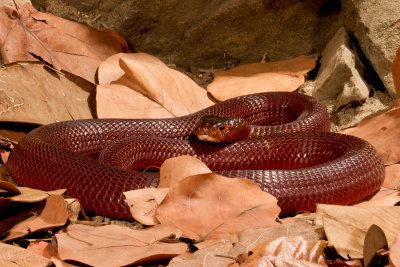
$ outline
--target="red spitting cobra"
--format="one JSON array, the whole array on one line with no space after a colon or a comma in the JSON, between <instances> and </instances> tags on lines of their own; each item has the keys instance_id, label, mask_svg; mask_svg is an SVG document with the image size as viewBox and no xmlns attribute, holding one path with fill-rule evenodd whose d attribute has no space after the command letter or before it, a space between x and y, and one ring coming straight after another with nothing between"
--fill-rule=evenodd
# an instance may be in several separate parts
<instances>
[{"instance_id":1,"label":"red spitting cobra","mask_svg":"<svg viewBox=\"0 0 400 267\"><path fill-rule=\"evenodd\" d=\"M47 125L37 128L24 137L12 151L6 165L12 177L19 183L25 186L47 190L66 188L68 195L78 198L84 208L99 215L122 219L131 219L128 206L122 193L134 189L157 186L160 176L155 172L144 172L128 170L122 168L141 170L151 166L160 166L165 159L184 154L192 155L200 159L212 169L226 176L246 177L256 182L264 190L277 197L282 210L281 215L288 215L300 211L314 211L317 203L350 204L359 200L378 190L384 180L384 165L374 148L367 142L356 137L329 132L329 118L324 106L313 98L297 93L276 92L242 96L225 101L190 115L171 119L109 119L66 121ZM230 143L212 144L197 141L192 134L201 117L206 114L242 117L252 125L251 137Z\"/></svg>"}]
</instances>

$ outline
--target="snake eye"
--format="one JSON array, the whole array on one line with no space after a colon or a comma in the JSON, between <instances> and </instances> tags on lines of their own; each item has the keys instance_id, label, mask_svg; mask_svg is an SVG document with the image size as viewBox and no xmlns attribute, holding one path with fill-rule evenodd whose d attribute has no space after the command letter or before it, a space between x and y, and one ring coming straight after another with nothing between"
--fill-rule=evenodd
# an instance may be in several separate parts
<instances>
[{"instance_id":1,"label":"snake eye","mask_svg":"<svg viewBox=\"0 0 400 267\"><path fill-rule=\"evenodd\" d=\"M225 129L224 125L223 124L219 124L219 128L221 131Z\"/></svg>"}]
</instances>

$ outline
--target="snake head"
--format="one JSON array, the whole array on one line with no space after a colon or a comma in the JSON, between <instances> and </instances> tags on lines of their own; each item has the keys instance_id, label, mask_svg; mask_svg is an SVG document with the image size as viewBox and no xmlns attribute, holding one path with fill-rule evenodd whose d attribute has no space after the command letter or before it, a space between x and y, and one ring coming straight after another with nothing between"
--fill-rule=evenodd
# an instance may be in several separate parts
<instances>
[{"instance_id":1,"label":"snake head","mask_svg":"<svg viewBox=\"0 0 400 267\"><path fill-rule=\"evenodd\" d=\"M231 142L239 139L246 138L250 135L251 127L245 119L238 117L223 117L212 115L204 115L199 121L196 128L195 127L194 133L198 138L199 140L204 141L221 143L224 142Z\"/></svg>"}]
</instances>

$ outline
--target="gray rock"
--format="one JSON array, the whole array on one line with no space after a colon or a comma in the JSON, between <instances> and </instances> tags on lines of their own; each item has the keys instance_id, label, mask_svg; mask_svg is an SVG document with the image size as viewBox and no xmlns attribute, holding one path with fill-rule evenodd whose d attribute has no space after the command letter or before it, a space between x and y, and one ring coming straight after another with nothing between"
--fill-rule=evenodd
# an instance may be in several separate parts
<instances>
[{"instance_id":1,"label":"gray rock","mask_svg":"<svg viewBox=\"0 0 400 267\"><path fill-rule=\"evenodd\" d=\"M360 121L364 118L369 115L388 108L391 102L391 98L387 92L381 92L373 90L373 86L366 81L364 77L368 71L364 69L364 67L359 58L357 52L351 49L351 45L347 33L344 28L340 28L331 40L329 41L322 54L320 69L315 79L306 82L300 89L301 92L311 95L319 99L326 105L331 117L331 130L336 131L356 125Z\"/></svg>"},{"instance_id":2,"label":"gray rock","mask_svg":"<svg viewBox=\"0 0 400 267\"><path fill-rule=\"evenodd\" d=\"M340 17L340 0L310 0L306 1L292 0L281 1L263 0L246 1L242 0L212 0L208 1L188 0L183 1L171 0L119 0L32 0L35 6L45 8L48 12L83 22L92 21L93 26L104 25L124 35L135 50L152 54L160 58L167 63L174 63L181 67L214 68L222 68L225 64L250 63L258 62L264 54L272 61L296 57L302 54L312 54L321 52L327 42L333 35L341 24ZM88 14L89 18L83 19L78 16L73 16L73 8L83 13Z\"/></svg>"},{"instance_id":3,"label":"gray rock","mask_svg":"<svg viewBox=\"0 0 400 267\"><path fill-rule=\"evenodd\" d=\"M340 28L328 43L322 54L321 65L320 69L315 81L315 87L312 95L318 99L325 101L332 100L334 101L334 110L337 111L338 109L351 103L364 102L368 97L369 93L369 89L356 67L356 62L357 58L356 53L349 48L349 42L347 34L344 28Z\"/></svg>"},{"instance_id":4,"label":"gray rock","mask_svg":"<svg viewBox=\"0 0 400 267\"><path fill-rule=\"evenodd\" d=\"M400 43L400 0L342 0L343 16L343 21L347 31L353 34L356 38L362 50L378 74L385 86L393 97L396 95L391 72L392 63Z\"/></svg>"}]
</instances>

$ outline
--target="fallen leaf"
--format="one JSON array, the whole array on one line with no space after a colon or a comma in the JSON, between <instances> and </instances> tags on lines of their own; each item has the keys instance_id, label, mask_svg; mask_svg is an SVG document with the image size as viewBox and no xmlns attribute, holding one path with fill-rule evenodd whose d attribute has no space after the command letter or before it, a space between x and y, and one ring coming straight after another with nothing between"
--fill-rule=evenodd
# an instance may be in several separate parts
<instances>
[{"instance_id":1,"label":"fallen leaf","mask_svg":"<svg viewBox=\"0 0 400 267\"><path fill-rule=\"evenodd\" d=\"M375 114L367 117L358 123L356 127L345 129L340 133L356 136L365 140L372 144L382 158L385 164L388 165L394 164L400 161L400 144L400 107L393 107L393 108L383 113Z\"/></svg>"},{"instance_id":2,"label":"fallen leaf","mask_svg":"<svg viewBox=\"0 0 400 267\"><path fill-rule=\"evenodd\" d=\"M160 168L160 180L158 188L169 187L174 184L189 176L200 174L209 173L213 173L203 162L196 158L189 156L182 156L171 158L164 161Z\"/></svg>"},{"instance_id":3,"label":"fallen leaf","mask_svg":"<svg viewBox=\"0 0 400 267\"><path fill-rule=\"evenodd\" d=\"M379 260L377 260L376 256L378 251L383 249L383 250L387 251L388 249L388 245L386 237L382 229L378 226L374 224L372 224L368 230L365 236L363 250L363 260L364 266L369 267L379 265Z\"/></svg>"},{"instance_id":4,"label":"fallen leaf","mask_svg":"<svg viewBox=\"0 0 400 267\"><path fill-rule=\"evenodd\" d=\"M156 102L124 85L116 84L112 84L107 86L97 86L96 95L97 116L100 118L129 118L133 119L138 118L171 118L173 115Z\"/></svg>"},{"instance_id":5,"label":"fallen leaf","mask_svg":"<svg viewBox=\"0 0 400 267\"><path fill-rule=\"evenodd\" d=\"M68 213L68 219L72 222L77 221L79 214L82 208L79 202L76 198L69 197L65 197L64 200L67 205Z\"/></svg>"},{"instance_id":6,"label":"fallen leaf","mask_svg":"<svg viewBox=\"0 0 400 267\"><path fill-rule=\"evenodd\" d=\"M31 64L16 64L0 69L0 80L1 84L0 97L0 120L10 122L24 122L38 124L46 124L64 120L92 118L90 110L87 101L90 91L95 87L84 80L74 77L70 79L62 75L58 77L50 70L41 63Z\"/></svg>"},{"instance_id":7,"label":"fallen leaf","mask_svg":"<svg viewBox=\"0 0 400 267\"><path fill-rule=\"evenodd\" d=\"M252 250L252 253L241 266L311 266L327 266L325 260L323 252L325 247L325 241L321 240L312 240L306 241L300 236L296 236L292 237L281 237L261 244Z\"/></svg>"},{"instance_id":8,"label":"fallen leaf","mask_svg":"<svg viewBox=\"0 0 400 267\"><path fill-rule=\"evenodd\" d=\"M59 255L62 260L74 260L86 264L96 266L122 266L132 264L136 264L174 257L174 256L185 253L187 245L176 240L180 237L180 231L173 227L159 225L142 230L135 230L130 228L117 225L93 226L79 224L70 225L61 232L56 235Z\"/></svg>"},{"instance_id":9,"label":"fallen leaf","mask_svg":"<svg viewBox=\"0 0 400 267\"><path fill-rule=\"evenodd\" d=\"M331 205L320 204L317 207L315 222L318 225L323 225L329 244L330 245L334 246L337 251L343 258L348 259L350 258L355 259L363 257L363 248L365 235L372 224L375 224L381 228L382 228L386 236L390 247L395 237L396 233L400 232L400 226L398 222L400 219L400 207L358 207Z\"/></svg>"},{"instance_id":10,"label":"fallen leaf","mask_svg":"<svg viewBox=\"0 0 400 267\"><path fill-rule=\"evenodd\" d=\"M385 179L383 185L385 187L393 189L400 189L400 164L392 164L394 165L386 166L385 171Z\"/></svg>"},{"instance_id":11,"label":"fallen leaf","mask_svg":"<svg viewBox=\"0 0 400 267\"><path fill-rule=\"evenodd\" d=\"M306 56L300 56L293 59L283 61L263 63L257 63L244 65L225 71L217 72L214 77L214 80L208 85L207 90L218 100L223 101L235 97L243 95L256 93L276 91L295 91L300 85L304 83L305 79L304 75L311 70L315 68L315 59L312 59Z\"/></svg>"},{"instance_id":12,"label":"fallen leaf","mask_svg":"<svg viewBox=\"0 0 400 267\"><path fill-rule=\"evenodd\" d=\"M238 235L239 242L236 242L233 247L228 254L229 256L236 257L241 254L247 254L257 246L263 243L280 237L297 236L302 236L304 240L308 241L315 240L322 240L324 236L323 228L320 226L316 226L309 222L303 221L295 221L295 222L279 225L272 226L267 228L251 228L242 230Z\"/></svg>"},{"instance_id":13,"label":"fallen leaf","mask_svg":"<svg viewBox=\"0 0 400 267\"><path fill-rule=\"evenodd\" d=\"M18 188L17 186L16 186L12 183L5 181L0 181L0 189L5 191L8 192L16 194L21 194L21 192Z\"/></svg>"},{"instance_id":14,"label":"fallen leaf","mask_svg":"<svg viewBox=\"0 0 400 267\"><path fill-rule=\"evenodd\" d=\"M58 190L52 191L48 191L48 192L36 189L25 187L18 187L18 189L21 193L22 194L10 197L9 198L9 199L15 202L33 203L41 201L46 199L49 195L54 194L63 194L65 191L65 189Z\"/></svg>"},{"instance_id":15,"label":"fallen leaf","mask_svg":"<svg viewBox=\"0 0 400 267\"><path fill-rule=\"evenodd\" d=\"M4 140L5 139L11 141L9 142L17 143L23 138L30 129L31 128L25 129L21 129L19 130L17 126L17 129L12 129L12 125L9 125L9 127L6 127L3 125L3 129L1 129L0 130L0 140ZM8 128L6 129L5 130L4 128Z\"/></svg>"},{"instance_id":16,"label":"fallen leaf","mask_svg":"<svg viewBox=\"0 0 400 267\"><path fill-rule=\"evenodd\" d=\"M122 53L111 57L101 64L99 68L99 80L101 82L97 89L96 102L97 100L97 113L100 118L114 116L118 116L115 111L125 104L125 107L121 114L126 116L129 109L139 115L130 115L129 118L154 118L158 116L164 117L181 116L189 114L205 108L214 104L207 96L207 91L198 86L195 82L185 75L178 71L169 68L161 61L157 58L145 53L123 54ZM112 98L113 102L107 100L108 96Z\"/></svg>"},{"instance_id":17,"label":"fallen leaf","mask_svg":"<svg viewBox=\"0 0 400 267\"><path fill-rule=\"evenodd\" d=\"M51 261L54 263L55 267L81 267L81 265L78 265L67 263L63 261L59 258L59 256L55 257L53 257L52 256Z\"/></svg>"},{"instance_id":18,"label":"fallen leaf","mask_svg":"<svg viewBox=\"0 0 400 267\"><path fill-rule=\"evenodd\" d=\"M31 232L36 232L42 230L49 229L62 226L66 224L68 217L68 211L63 197L59 195L49 195L46 201L46 205L40 214L32 221L27 224L27 226Z\"/></svg>"},{"instance_id":19,"label":"fallen leaf","mask_svg":"<svg viewBox=\"0 0 400 267\"><path fill-rule=\"evenodd\" d=\"M400 234L398 233L397 233L390 247L389 254L389 258L391 265L396 267L400 266Z\"/></svg>"},{"instance_id":20,"label":"fallen leaf","mask_svg":"<svg viewBox=\"0 0 400 267\"><path fill-rule=\"evenodd\" d=\"M1 236L5 237L0 241L5 242L17 239L25 236L29 234L29 230L27 226L29 222L33 221L37 217L33 214L40 212L43 207L42 205L40 206L34 207L30 209L23 212L19 212L17 215L7 218L3 218L0 222L0 230Z\"/></svg>"},{"instance_id":21,"label":"fallen leaf","mask_svg":"<svg viewBox=\"0 0 400 267\"><path fill-rule=\"evenodd\" d=\"M0 265L3 266L13 267L22 266L29 266L42 267L40 266L46 267L51 265L51 261L31 251L15 246L7 244L0 243Z\"/></svg>"},{"instance_id":22,"label":"fallen leaf","mask_svg":"<svg viewBox=\"0 0 400 267\"><path fill-rule=\"evenodd\" d=\"M58 195L52 195L47 198L44 208L40 211L40 207L33 210L18 214L15 218L8 218L3 221L4 225L0 226L1 228L5 228L9 225L12 227L6 231L1 231L8 234L2 241L4 242L14 240L22 237L28 234L36 232L43 230L62 226L66 224L68 216L66 205L62 196Z\"/></svg>"},{"instance_id":23,"label":"fallen leaf","mask_svg":"<svg viewBox=\"0 0 400 267\"><path fill-rule=\"evenodd\" d=\"M155 216L156 210L159 205L163 200L167 194L169 190L168 188L143 188L122 193L124 194L130 209L131 214L134 219L142 224L147 225L155 225L159 223Z\"/></svg>"},{"instance_id":24,"label":"fallen leaf","mask_svg":"<svg viewBox=\"0 0 400 267\"><path fill-rule=\"evenodd\" d=\"M5 164L7 163L10 152L9 151L5 151L1 149L0 150L0 155L2 163Z\"/></svg>"},{"instance_id":25,"label":"fallen leaf","mask_svg":"<svg viewBox=\"0 0 400 267\"><path fill-rule=\"evenodd\" d=\"M384 187L381 187L380 190L367 198L363 200L358 203L354 204L354 206L393 206L399 202L400 202L400 192L397 190L392 189Z\"/></svg>"},{"instance_id":26,"label":"fallen leaf","mask_svg":"<svg viewBox=\"0 0 400 267\"><path fill-rule=\"evenodd\" d=\"M207 266L220 267L218 266L224 267L235 263L235 259L228 257L224 256L227 252L232 246L232 242L226 241L220 241L209 246L201 249L195 252L188 258L187 255L174 257L170 262L168 266L171 267L196 267Z\"/></svg>"},{"instance_id":27,"label":"fallen leaf","mask_svg":"<svg viewBox=\"0 0 400 267\"><path fill-rule=\"evenodd\" d=\"M211 173L191 176L184 179L178 183L171 186L168 194L157 210L157 219L164 225L172 225L182 230L184 237L200 242L209 239L221 239L233 241L237 241L237 233L246 228L271 226L277 224L275 220L278 216L280 212L276 198L261 190L257 184L245 178L227 178L223 176Z\"/></svg>"},{"instance_id":28,"label":"fallen leaf","mask_svg":"<svg viewBox=\"0 0 400 267\"><path fill-rule=\"evenodd\" d=\"M398 99L392 108L382 113L374 114L363 119L356 127L347 129L341 132L345 134L354 135L370 142L376 149L384 161L386 165L391 165L400 161L400 149L397 148L400 146L400 101ZM392 70L393 78L396 90L399 94L400 90L400 47L397 51L395 58L392 65Z\"/></svg>"},{"instance_id":29,"label":"fallen leaf","mask_svg":"<svg viewBox=\"0 0 400 267\"><path fill-rule=\"evenodd\" d=\"M36 253L37 254L46 258L50 259L55 256L57 255L57 248L53 244L43 241L31 241L27 248L29 250Z\"/></svg>"},{"instance_id":30,"label":"fallen leaf","mask_svg":"<svg viewBox=\"0 0 400 267\"><path fill-rule=\"evenodd\" d=\"M37 11L29 2L22 6L18 5L16 9L10 6L5 6L0 9L0 26L1 54L3 62L7 64L19 61L37 61L39 57L51 65L58 70L63 70L81 77L94 84L96 71L101 62L111 55L121 52L127 52L125 45L120 43L120 38L116 38L112 35L78 23L60 18L50 14Z\"/></svg>"}]
</instances>

